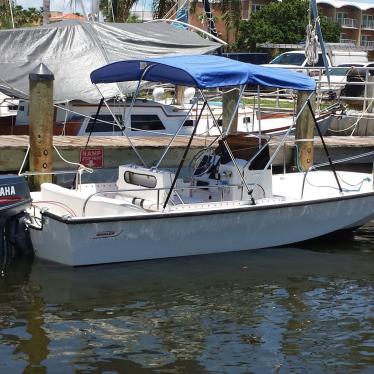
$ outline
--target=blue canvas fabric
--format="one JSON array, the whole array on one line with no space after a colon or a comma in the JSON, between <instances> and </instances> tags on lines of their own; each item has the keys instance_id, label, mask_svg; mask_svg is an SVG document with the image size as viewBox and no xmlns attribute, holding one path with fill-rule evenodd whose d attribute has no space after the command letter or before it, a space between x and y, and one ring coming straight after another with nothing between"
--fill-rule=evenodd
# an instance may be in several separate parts
<instances>
[{"instance_id":1,"label":"blue canvas fabric","mask_svg":"<svg viewBox=\"0 0 374 374\"><path fill-rule=\"evenodd\" d=\"M307 75L284 69L260 66L241 62L222 57L210 55L192 55L151 58L139 60L128 60L112 63L95 70L90 74L92 83L107 83L131 81L137 81L141 78L145 68L149 67L143 77L143 80L154 82L170 83L178 85L197 87L202 89L249 84L290 89L310 91L315 90L316 85L315 80L307 76Z\"/></svg>"}]
</instances>

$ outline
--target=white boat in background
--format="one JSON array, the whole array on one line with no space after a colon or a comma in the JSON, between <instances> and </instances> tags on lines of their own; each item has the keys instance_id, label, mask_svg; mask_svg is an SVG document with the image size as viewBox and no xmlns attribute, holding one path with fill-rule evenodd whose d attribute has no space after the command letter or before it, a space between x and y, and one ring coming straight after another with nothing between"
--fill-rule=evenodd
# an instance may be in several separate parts
<instances>
[{"instance_id":1,"label":"white boat in background","mask_svg":"<svg viewBox=\"0 0 374 374\"><path fill-rule=\"evenodd\" d=\"M109 102L110 110L104 106L94 121L98 105L75 101L65 104L58 104L56 112L56 121L54 131L54 135L93 136L153 136L172 135L177 127L184 123L179 135L189 135L195 125L199 112L195 107L190 111L191 101L195 100L194 95L194 89L192 95L188 95L183 105L173 105L169 102L155 95L153 99L136 99L131 109L130 123L125 127L123 122L130 107L132 100ZM279 112L254 110L249 106L241 104L238 109L238 122L237 131L245 133L261 133L271 135L283 134L293 122L295 116L291 111ZM20 135L28 134L29 113L28 102L21 100L12 133ZM201 136L214 136L219 135L219 130L215 125L209 110L204 110L201 116L196 133ZM216 101L210 101L210 107L218 125L222 130L222 102ZM325 113L317 119L324 135L330 124L330 113ZM113 114L115 114L117 121L113 120Z\"/></svg>"},{"instance_id":2,"label":"white boat in background","mask_svg":"<svg viewBox=\"0 0 374 374\"><path fill-rule=\"evenodd\" d=\"M190 141L175 173L160 167L168 147L155 165L124 165L119 167L117 183L81 184L78 176L76 189L69 189L50 183L43 183L40 191L32 194L33 202L28 224L36 257L72 266L77 266L244 250L289 244L360 226L374 218L374 201L373 178L371 174L347 172L313 171L306 173L288 173L273 175L271 165L274 155L270 159L267 142L251 135L235 134L220 134L218 145L210 145L197 161L189 178L181 178L180 174ZM119 62L102 67L91 74L92 82L97 85L109 82L142 79L196 87L204 98L203 89L241 85L241 93L247 83L310 91L316 89L314 80L302 74L270 68L253 66L216 56L177 56L171 57ZM209 107L205 99L199 117ZM191 142L198 128L196 123L190 137ZM176 137L183 125L174 132ZM291 124L284 138L288 135L292 128Z\"/></svg>"},{"instance_id":3,"label":"white boat in background","mask_svg":"<svg viewBox=\"0 0 374 374\"><path fill-rule=\"evenodd\" d=\"M11 97L1 92L0 93L0 118L7 117L14 117L17 115L19 100Z\"/></svg>"}]
</instances>

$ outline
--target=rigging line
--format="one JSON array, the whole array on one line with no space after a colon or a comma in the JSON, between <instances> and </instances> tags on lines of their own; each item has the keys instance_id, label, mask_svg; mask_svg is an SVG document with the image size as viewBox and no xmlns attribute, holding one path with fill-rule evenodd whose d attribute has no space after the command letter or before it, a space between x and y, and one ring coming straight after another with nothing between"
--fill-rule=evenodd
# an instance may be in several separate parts
<instances>
[{"instance_id":1,"label":"rigging line","mask_svg":"<svg viewBox=\"0 0 374 374\"><path fill-rule=\"evenodd\" d=\"M87 149L91 136L94 130L95 125L104 101L104 98L101 98L95 115L94 118L89 134L88 138L87 139L86 144L84 148L85 149Z\"/></svg>"}]
</instances>

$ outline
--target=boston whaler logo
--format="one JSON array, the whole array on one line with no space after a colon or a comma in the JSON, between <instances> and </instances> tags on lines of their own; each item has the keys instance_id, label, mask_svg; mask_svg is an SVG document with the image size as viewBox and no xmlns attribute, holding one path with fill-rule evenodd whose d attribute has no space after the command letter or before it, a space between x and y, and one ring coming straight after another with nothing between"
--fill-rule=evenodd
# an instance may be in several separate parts
<instances>
[{"instance_id":1,"label":"boston whaler logo","mask_svg":"<svg viewBox=\"0 0 374 374\"><path fill-rule=\"evenodd\" d=\"M0 197L5 196L9 196L14 195L16 194L14 186L4 186L0 187Z\"/></svg>"},{"instance_id":2,"label":"boston whaler logo","mask_svg":"<svg viewBox=\"0 0 374 374\"><path fill-rule=\"evenodd\" d=\"M103 231L97 232L95 237L92 239L101 239L113 237L119 236L123 231L124 230L122 230L118 232L110 230L106 230L108 231Z\"/></svg>"}]
</instances>

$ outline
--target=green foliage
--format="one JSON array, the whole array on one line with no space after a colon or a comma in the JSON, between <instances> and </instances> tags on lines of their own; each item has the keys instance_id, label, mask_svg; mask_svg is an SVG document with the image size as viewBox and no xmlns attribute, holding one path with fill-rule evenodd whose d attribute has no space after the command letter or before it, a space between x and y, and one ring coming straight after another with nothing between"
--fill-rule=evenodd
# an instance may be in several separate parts
<instances>
[{"instance_id":1,"label":"green foliage","mask_svg":"<svg viewBox=\"0 0 374 374\"><path fill-rule=\"evenodd\" d=\"M284 0L281 2L273 2L263 7L259 10L253 13L248 21L241 21L239 28L239 39L238 37L236 48L241 49L249 49L254 50L256 43L263 43L267 42L274 43L298 43L305 40L306 32L306 27L308 23L308 18L309 2L306 0ZM340 26L332 23L323 18L321 21L321 26L325 41L334 42L339 40L340 30Z\"/></svg>"},{"instance_id":2,"label":"green foliage","mask_svg":"<svg viewBox=\"0 0 374 374\"><path fill-rule=\"evenodd\" d=\"M174 0L164 0L160 1L156 0L153 0L152 4L152 8L153 18L156 19L162 19L173 7L176 4Z\"/></svg>"},{"instance_id":3,"label":"green foliage","mask_svg":"<svg viewBox=\"0 0 374 374\"><path fill-rule=\"evenodd\" d=\"M108 22L112 21L119 22L127 22L130 16L130 10L133 5L138 1L136 0L112 0L109 2L106 0L100 0L100 8L105 18ZM112 19L114 14L114 20ZM130 19L131 22L134 19Z\"/></svg>"},{"instance_id":4,"label":"green foliage","mask_svg":"<svg viewBox=\"0 0 374 374\"><path fill-rule=\"evenodd\" d=\"M225 23L226 27L230 30L234 32L236 38L238 33L240 25L241 15L241 0L221 0L221 4L222 18Z\"/></svg>"},{"instance_id":5,"label":"green foliage","mask_svg":"<svg viewBox=\"0 0 374 374\"><path fill-rule=\"evenodd\" d=\"M326 18L322 17L320 19L320 23L324 40L327 42L338 43L340 40L341 26L337 23L329 21Z\"/></svg>"},{"instance_id":6,"label":"green foliage","mask_svg":"<svg viewBox=\"0 0 374 374\"><path fill-rule=\"evenodd\" d=\"M13 5L12 9L15 27L25 27L34 26L40 24L42 20L42 8L38 9L34 8L23 9L23 7L18 5L16 6ZM12 28L12 25L10 9L8 5L0 5L0 28L5 29Z\"/></svg>"}]
</instances>

